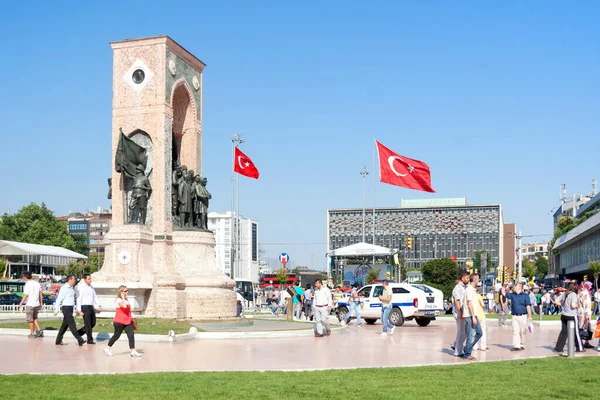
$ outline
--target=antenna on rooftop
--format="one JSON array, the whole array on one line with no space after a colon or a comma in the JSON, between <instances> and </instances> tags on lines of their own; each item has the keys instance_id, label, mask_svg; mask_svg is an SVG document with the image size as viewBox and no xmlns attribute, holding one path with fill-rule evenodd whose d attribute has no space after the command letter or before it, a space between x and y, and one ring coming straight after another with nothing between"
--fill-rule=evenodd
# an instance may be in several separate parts
<instances>
[{"instance_id":1,"label":"antenna on rooftop","mask_svg":"<svg viewBox=\"0 0 600 400\"><path fill-rule=\"evenodd\" d=\"M564 204L566 200L566 184L564 183L562 184L561 185L561 194L560 200L562 204Z\"/></svg>"},{"instance_id":2,"label":"antenna on rooftop","mask_svg":"<svg viewBox=\"0 0 600 400\"><path fill-rule=\"evenodd\" d=\"M596 195L596 191L597 181L598 180L594 179L592 181L592 190L591 197L594 197Z\"/></svg>"}]
</instances>

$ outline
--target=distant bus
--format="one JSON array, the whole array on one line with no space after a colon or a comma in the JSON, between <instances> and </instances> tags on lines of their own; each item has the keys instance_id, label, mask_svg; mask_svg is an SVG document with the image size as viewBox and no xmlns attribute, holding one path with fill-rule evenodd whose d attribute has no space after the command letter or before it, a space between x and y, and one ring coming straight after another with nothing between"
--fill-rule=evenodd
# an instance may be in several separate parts
<instances>
[{"instance_id":1,"label":"distant bus","mask_svg":"<svg viewBox=\"0 0 600 400\"><path fill-rule=\"evenodd\" d=\"M247 302L248 301L253 302L254 300L253 294L254 292L253 282L249 280L241 279L235 279L236 287Z\"/></svg>"},{"instance_id":2,"label":"distant bus","mask_svg":"<svg viewBox=\"0 0 600 400\"><path fill-rule=\"evenodd\" d=\"M259 288L266 288L271 286L275 288L280 288L280 284L276 274L266 274L262 275L259 281ZM286 286L292 285L296 285L295 284L298 280L297 274L287 274L287 279Z\"/></svg>"},{"instance_id":3,"label":"distant bus","mask_svg":"<svg viewBox=\"0 0 600 400\"><path fill-rule=\"evenodd\" d=\"M0 293L10 291L20 296L23 296L23 290L25 285L25 281L21 280L0 280Z\"/></svg>"}]
</instances>

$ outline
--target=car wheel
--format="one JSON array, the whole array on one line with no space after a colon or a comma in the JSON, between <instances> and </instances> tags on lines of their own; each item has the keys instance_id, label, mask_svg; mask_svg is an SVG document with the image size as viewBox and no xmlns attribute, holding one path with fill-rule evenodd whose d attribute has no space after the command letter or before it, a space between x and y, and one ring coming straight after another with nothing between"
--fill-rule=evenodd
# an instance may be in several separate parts
<instances>
[{"instance_id":1,"label":"car wheel","mask_svg":"<svg viewBox=\"0 0 600 400\"><path fill-rule=\"evenodd\" d=\"M345 307L343 306L338 308L337 317L338 317L338 321L340 321L340 322L345 319L347 312L348 314L348 309Z\"/></svg>"},{"instance_id":2,"label":"car wheel","mask_svg":"<svg viewBox=\"0 0 600 400\"><path fill-rule=\"evenodd\" d=\"M374 319L365 319L365 322L370 325L376 324L374 323L378 320Z\"/></svg>"},{"instance_id":3,"label":"car wheel","mask_svg":"<svg viewBox=\"0 0 600 400\"><path fill-rule=\"evenodd\" d=\"M424 327L429 325L431 321L431 319L427 318L416 318L416 321L419 326Z\"/></svg>"},{"instance_id":4,"label":"car wheel","mask_svg":"<svg viewBox=\"0 0 600 400\"><path fill-rule=\"evenodd\" d=\"M401 326L403 325L405 320L404 319L402 312L399 308L396 307L392 309L392 310L389 317L389 321L395 326Z\"/></svg>"}]
</instances>

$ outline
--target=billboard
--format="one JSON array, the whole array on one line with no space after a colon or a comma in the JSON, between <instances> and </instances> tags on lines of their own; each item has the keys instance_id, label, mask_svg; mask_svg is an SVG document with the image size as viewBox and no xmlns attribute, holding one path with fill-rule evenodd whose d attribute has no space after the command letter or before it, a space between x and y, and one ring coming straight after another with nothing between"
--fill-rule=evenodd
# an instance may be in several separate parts
<instances>
[{"instance_id":1,"label":"billboard","mask_svg":"<svg viewBox=\"0 0 600 400\"><path fill-rule=\"evenodd\" d=\"M349 264L344 266L344 270L343 281L349 281L351 285L357 282L361 284L365 284L366 277L373 268L379 272L377 280L382 280L387 278L386 273L387 272L391 271L391 265L387 264L375 264L375 266L364 264Z\"/></svg>"}]
</instances>

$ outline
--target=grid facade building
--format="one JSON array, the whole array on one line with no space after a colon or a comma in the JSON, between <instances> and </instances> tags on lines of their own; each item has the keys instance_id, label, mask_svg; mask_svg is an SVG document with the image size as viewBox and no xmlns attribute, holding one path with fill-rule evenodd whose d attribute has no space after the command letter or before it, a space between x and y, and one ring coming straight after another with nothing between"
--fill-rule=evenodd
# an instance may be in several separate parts
<instances>
[{"instance_id":1,"label":"grid facade building","mask_svg":"<svg viewBox=\"0 0 600 400\"><path fill-rule=\"evenodd\" d=\"M375 244L389 248L401 250L405 261L404 266L410 268L418 268L432 259L456 257L456 261L462 268L466 268L466 262L472 260L476 252L482 250L486 251L491 255L493 267L503 264L503 221L501 205L467 205L466 200L459 203L442 200L437 203L433 201L418 202L413 200L410 206L389 208L375 208ZM328 209L327 233L328 251L362 242L363 218L363 209ZM373 244L373 209L368 209L366 213L365 234L365 242ZM412 248L406 249L406 238L412 238Z\"/></svg>"}]
</instances>

